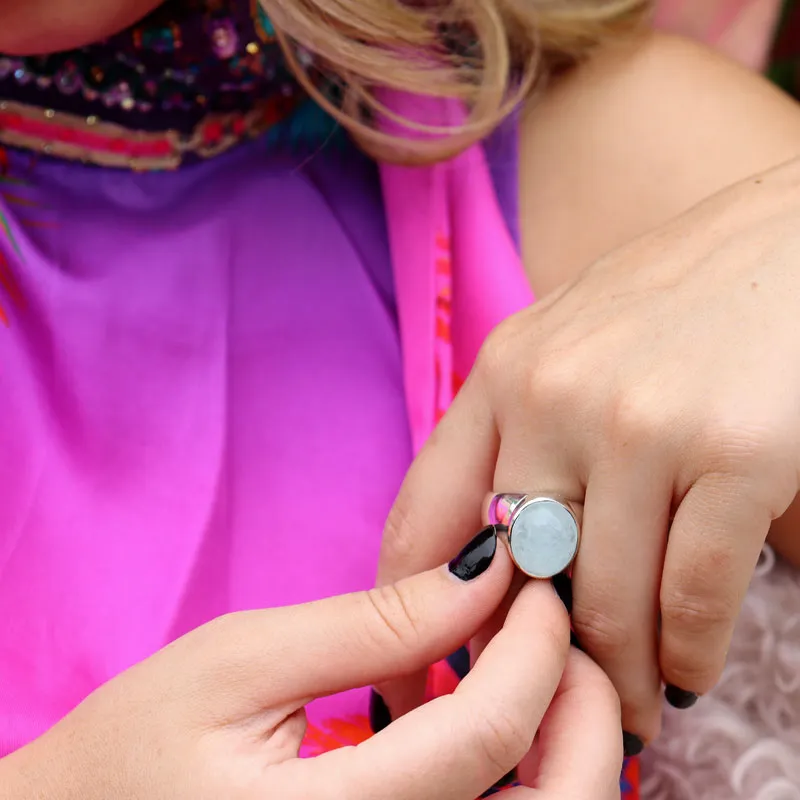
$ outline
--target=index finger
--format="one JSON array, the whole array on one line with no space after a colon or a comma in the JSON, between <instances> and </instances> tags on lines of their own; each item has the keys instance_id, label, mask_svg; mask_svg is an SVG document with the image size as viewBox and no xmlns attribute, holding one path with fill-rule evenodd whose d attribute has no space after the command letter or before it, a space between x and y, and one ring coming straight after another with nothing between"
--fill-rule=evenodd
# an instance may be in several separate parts
<instances>
[{"instance_id":1,"label":"index finger","mask_svg":"<svg viewBox=\"0 0 800 800\"><path fill-rule=\"evenodd\" d=\"M409 470L385 525L379 562L378 584L387 584L432 568L446 560L468 542L468 532L481 528L481 502L491 488L499 445L499 436L489 401L474 373L468 379Z\"/></svg>"},{"instance_id":2,"label":"index finger","mask_svg":"<svg viewBox=\"0 0 800 800\"><path fill-rule=\"evenodd\" d=\"M488 399L473 371L409 470L386 523L382 540L377 579L379 585L389 584L426 570L449 557L466 543L468 532L480 528L482 499L491 487L499 445L499 436ZM426 669L378 687L393 717L401 716L423 702L427 678Z\"/></svg>"},{"instance_id":3,"label":"index finger","mask_svg":"<svg viewBox=\"0 0 800 800\"><path fill-rule=\"evenodd\" d=\"M332 752L303 763L288 762L283 765L292 777L289 783L300 791L290 796L372 800L473 800L513 769L526 754L561 680L569 648L569 621L562 603L548 583L532 582L525 586L513 605L501 632L492 640L456 692L419 707L356 748Z\"/></svg>"}]
</instances>

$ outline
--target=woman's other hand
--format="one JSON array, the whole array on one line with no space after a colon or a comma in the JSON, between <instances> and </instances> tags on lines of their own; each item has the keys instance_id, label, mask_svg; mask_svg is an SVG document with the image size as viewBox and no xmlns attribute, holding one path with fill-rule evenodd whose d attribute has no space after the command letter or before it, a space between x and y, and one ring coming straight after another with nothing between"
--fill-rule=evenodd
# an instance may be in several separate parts
<instances>
[{"instance_id":1,"label":"woman's other hand","mask_svg":"<svg viewBox=\"0 0 800 800\"><path fill-rule=\"evenodd\" d=\"M305 731L304 705L315 697L397 677L442 658L474 634L501 603L509 587L513 568L493 533L480 538L452 564L376 590L289 608L233 614L196 630L101 688L43 737L0 763L0 798L40 797L44 800L218 800L262 800L268 796L285 800L473 800L524 759L544 718L536 756L537 790L515 789L510 796L560 799L574 797L608 800L617 796L622 752L618 697L601 671L577 652L569 656L569 626L565 609L548 583L528 584L518 596L502 628L456 693L433 701L387 727L365 743L306 760L296 757Z\"/></svg>"}]
</instances>

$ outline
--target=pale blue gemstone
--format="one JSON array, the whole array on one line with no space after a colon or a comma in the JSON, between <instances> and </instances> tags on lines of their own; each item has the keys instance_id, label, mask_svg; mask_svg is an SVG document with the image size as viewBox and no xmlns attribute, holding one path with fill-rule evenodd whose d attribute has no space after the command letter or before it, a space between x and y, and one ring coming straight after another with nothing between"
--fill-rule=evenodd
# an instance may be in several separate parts
<instances>
[{"instance_id":1,"label":"pale blue gemstone","mask_svg":"<svg viewBox=\"0 0 800 800\"><path fill-rule=\"evenodd\" d=\"M550 578L564 571L571 563L577 553L579 534L577 522L569 510L559 502L545 498L536 498L528 501L515 513L509 533L509 542L512 558L521 571L534 578Z\"/></svg>"}]
</instances>

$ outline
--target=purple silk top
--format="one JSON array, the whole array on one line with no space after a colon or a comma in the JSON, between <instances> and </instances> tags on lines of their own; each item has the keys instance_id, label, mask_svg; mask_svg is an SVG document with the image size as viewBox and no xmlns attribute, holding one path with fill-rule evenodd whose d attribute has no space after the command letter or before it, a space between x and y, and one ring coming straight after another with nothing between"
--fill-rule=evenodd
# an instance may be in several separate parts
<instances>
[{"instance_id":1,"label":"purple silk top","mask_svg":"<svg viewBox=\"0 0 800 800\"><path fill-rule=\"evenodd\" d=\"M39 735L101 683L203 621L229 611L297 603L372 586L383 522L412 455L383 211L375 167L351 150L335 150L302 166L254 142L217 159L170 173L138 174L43 161L30 170L28 156L12 155L8 182L0 184L0 210L11 235L0 234L0 247L24 304L2 297L9 324L0 328L0 622L0 756ZM367 736L363 691L320 702L310 713L311 737L330 735L329 719L343 720Z\"/></svg>"}]
</instances>

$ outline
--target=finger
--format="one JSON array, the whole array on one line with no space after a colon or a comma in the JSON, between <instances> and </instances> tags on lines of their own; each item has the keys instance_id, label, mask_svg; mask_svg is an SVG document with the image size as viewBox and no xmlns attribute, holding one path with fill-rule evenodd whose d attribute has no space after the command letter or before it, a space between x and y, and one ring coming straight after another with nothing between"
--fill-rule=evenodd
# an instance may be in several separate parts
<instances>
[{"instance_id":1,"label":"finger","mask_svg":"<svg viewBox=\"0 0 800 800\"><path fill-rule=\"evenodd\" d=\"M408 472L385 526L378 569L378 585L390 583L431 568L443 561L465 544L468 534L480 525L480 501L491 485L498 443L498 438L491 409L477 378L473 375L467 381ZM424 701L427 674L425 669L377 687L393 717L399 717Z\"/></svg>"},{"instance_id":2,"label":"finger","mask_svg":"<svg viewBox=\"0 0 800 800\"><path fill-rule=\"evenodd\" d=\"M721 674L737 617L769 529L769 515L749 501L745 487L736 479L705 477L691 488L677 510L670 533L660 594L661 614L660 664L665 681L685 693L703 694L712 688Z\"/></svg>"},{"instance_id":3,"label":"finger","mask_svg":"<svg viewBox=\"0 0 800 800\"><path fill-rule=\"evenodd\" d=\"M641 449L634 454L629 441L620 455L595 465L586 487L580 548L573 570L573 621L579 643L609 673L623 699L624 723L632 729L628 741L633 751L641 747L640 740L654 739L659 727L661 703L657 640L658 589L673 484L666 475L654 474L655 467L641 467L663 462ZM536 491L578 500L583 494L579 453L574 456L556 440L549 438L557 434L543 429L534 429L521 418L515 418L507 431L504 427L495 480L496 491Z\"/></svg>"},{"instance_id":4,"label":"finger","mask_svg":"<svg viewBox=\"0 0 800 800\"><path fill-rule=\"evenodd\" d=\"M520 592L530 580L527 576L517 570L514 574L506 596L493 614L472 638L469 643L470 664L474 665L486 647L495 637L503 627L508 613Z\"/></svg>"},{"instance_id":5,"label":"finger","mask_svg":"<svg viewBox=\"0 0 800 800\"><path fill-rule=\"evenodd\" d=\"M298 606L232 615L199 631L192 639L193 645L214 653L213 667L206 677L218 692L220 681L230 686L246 714L256 707L308 699L405 675L445 657L473 635L501 603L509 587L513 569L504 548L497 546L497 535L491 527L484 530L450 564L377 589ZM207 657L196 662L207 663Z\"/></svg>"},{"instance_id":6,"label":"finger","mask_svg":"<svg viewBox=\"0 0 800 800\"><path fill-rule=\"evenodd\" d=\"M661 678L658 657L658 593L663 564L672 495L672 481L656 465L656 460L632 458L627 455L597 465L587 488L580 550L573 569L573 623L578 642L611 679L621 699L624 730L633 735L628 741L638 749L637 737L642 743L654 740L659 730L661 711Z\"/></svg>"},{"instance_id":7,"label":"finger","mask_svg":"<svg viewBox=\"0 0 800 800\"><path fill-rule=\"evenodd\" d=\"M537 790L533 795L562 800L593 798L599 800L618 798L623 755L619 698L610 681L599 667L587 656L572 648L565 672L555 697L543 720L537 739L534 771L528 771L526 761L519 767L520 782Z\"/></svg>"},{"instance_id":8,"label":"finger","mask_svg":"<svg viewBox=\"0 0 800 800\"><path fill-rule=\"evenodd\" d=\"M530 582L519 595L507 617L506 624L453 695L439 698L418 708L356 748L329 753L302 765L287 763L295 786L299 779L306 791L296 796L343 797L368 800L473 800L516 766L527 751L558 686L566 661L569 637L568 618L561 603L547 582ZM327 792L312 795L310 788L327 784Z\"/></svg>"},{"instance_id":9,"label":"finger","mask_svg":"<svg viewBox=\"0 0 800 800\"><path fill-rule=\"evenodd\" d=\"M491 485L498 445L498 436L491 408L478 379L471 375L409 470L387 521L382 542L378 576L378 584L389 583L431 568L443 562L467 542L469 534L480 526L480 502Z\"/></svg>"},{"instance_id":10,"label":"finger","mask_svg":"<svg viewBox=\"0 0 800 800\"><path fill-rule=\"evenodd\" d=\"M483 515L486 519L494 492L549 494L558 497L576 499L583 498L584 491L577 469L550 426L535 429L531 427L526 408L520 408L511 414L501 430L502 440L492 481L494 490L485 494L481 502ZM477 658L502 624L504 618L502 607L472 641L470 647L473 659ZM527 578L520 572L512 587L507 604L514 600L514 595Z\"/></svg>"}]
</instances>

